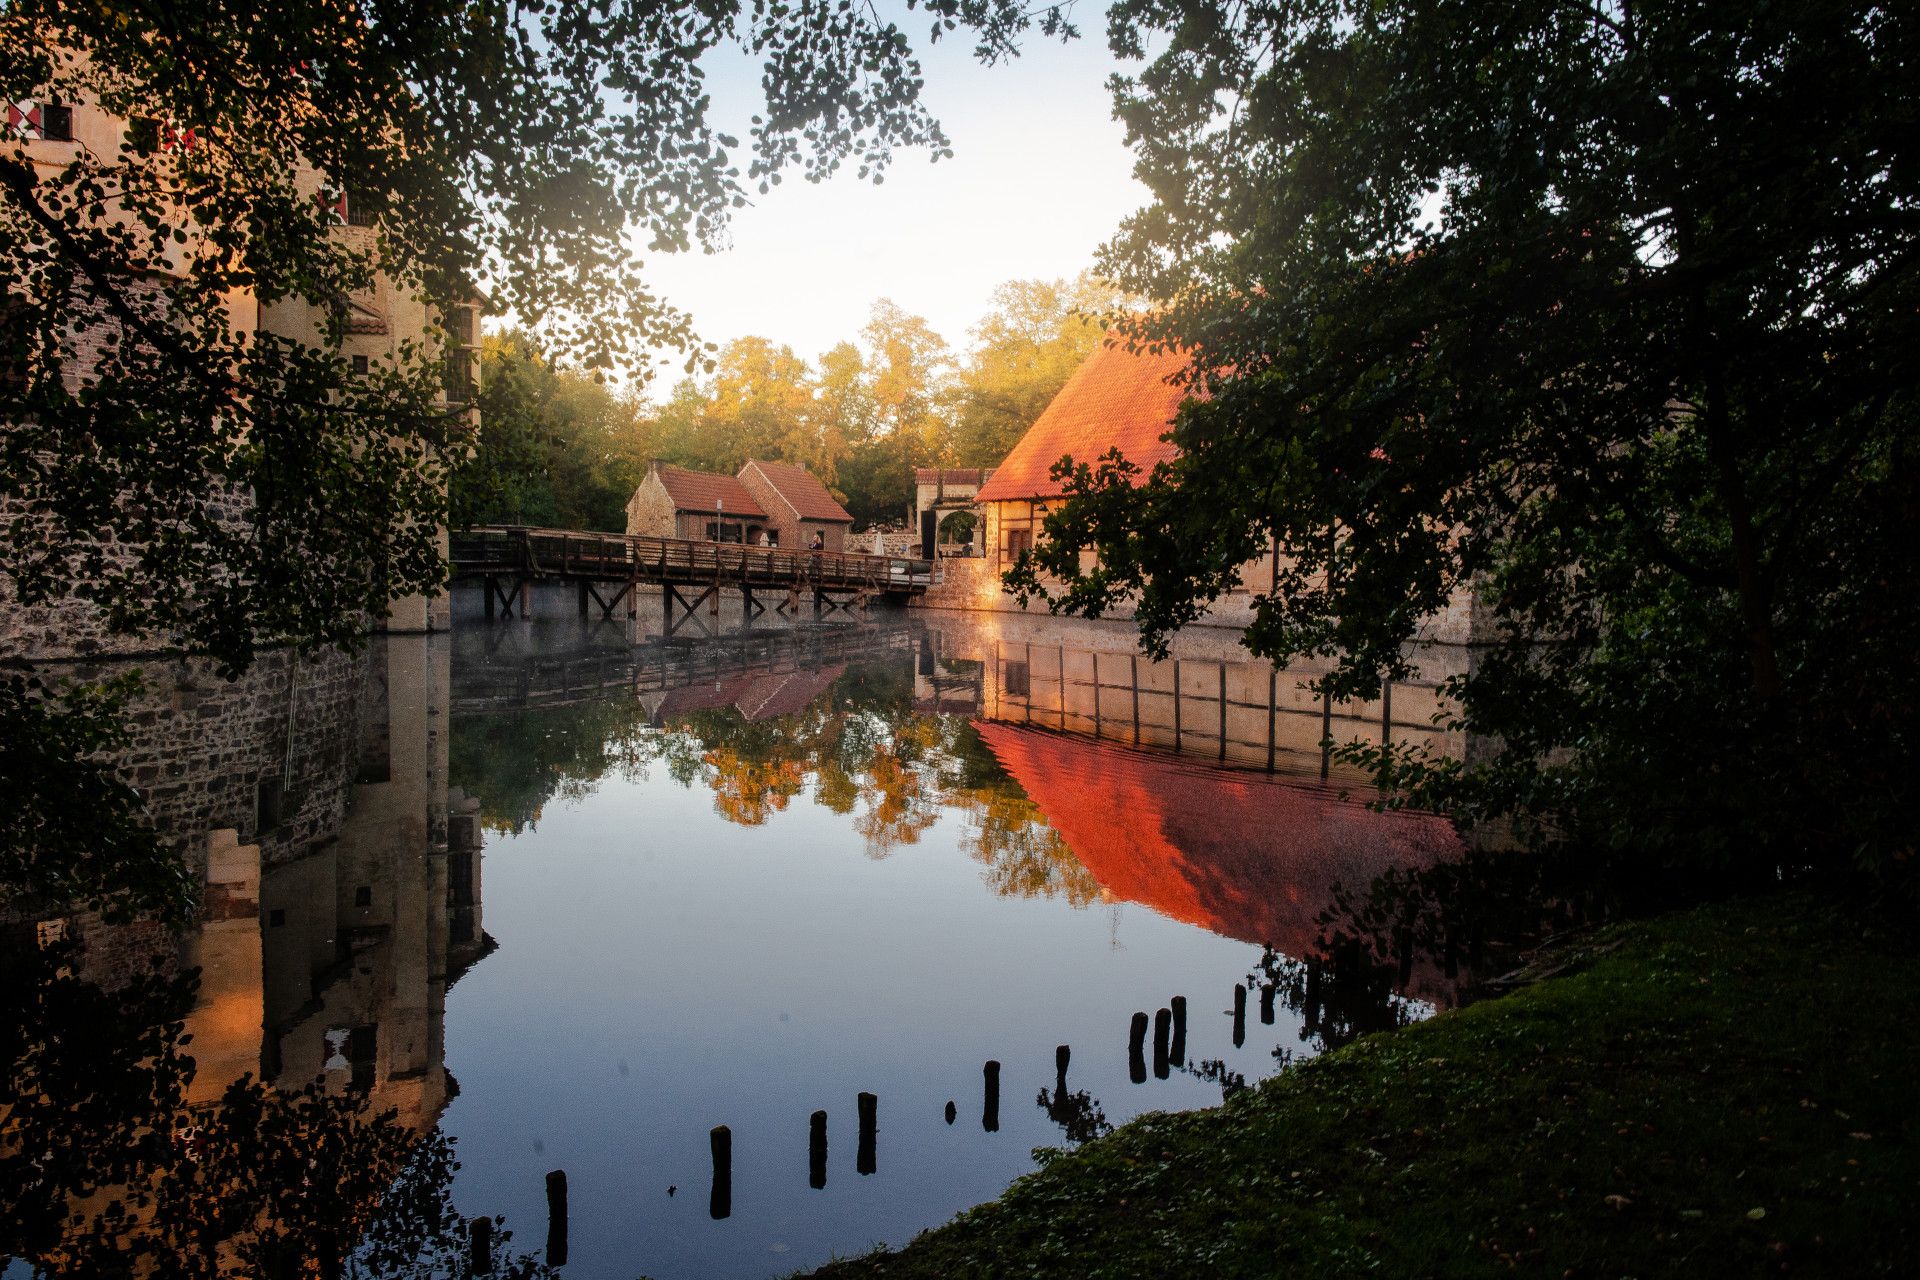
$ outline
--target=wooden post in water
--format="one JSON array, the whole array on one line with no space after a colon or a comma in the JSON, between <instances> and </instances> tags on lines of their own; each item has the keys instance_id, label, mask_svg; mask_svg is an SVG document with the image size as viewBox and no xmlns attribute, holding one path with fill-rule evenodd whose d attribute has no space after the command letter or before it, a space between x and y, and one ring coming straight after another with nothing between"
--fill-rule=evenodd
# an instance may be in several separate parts
<instances>
[{"instance_id":1,"label":"wooden post in water","mask_svg":"<svg viewBox=\"0 0 1920 1280\"><path fill-rule=\"evenodd\" d=\"M1308 959L1303 1005L1304 1029L1309 1036L1318 1030L1321 1007L1322 965L1318 959Z\"/></svg>"},{"instance_id":2,"label":"wooden post in water","mask_svg":"<svg viewBox=\"0 0 1920 1280\"><path fill-rule=\"evenodd\" d=\"M1154 1018L1153 1065L1154 1076L1158 1079L1167 1079L1170 1073L1169 1062L1171 1027L1171 1011L1164 1007L1157 1011Z\"/></svg>"},{"instance_id":3,"label":"wooden post in water","mask_svg":"<svg viewBox=\"0 0 1920 1280\"><path fill-rule=\"evenodd\" d=\"M469 1272L473 1275L486 1275L493 1273L492 1245L494 1224L491 1217L479 1216L469 1220Z\"/></svg>"},{"instance_id":4,"label":"wooden post in water","mask_svg":"<svg viewBox=\"0 0 1920 1280\"><path fill-rule=\"evenodd\" d=\"M1187 1015L1187 999L1183 996L1175 996L1170 999L1170 1007L1172 1018L1172 1029L1169 1056L1171 1063L1176 1066L1184 1065L1186 1053Z\"/></svg>"},{"instance_id":5,"label":"wooden post in water","mask_svg":"<svg viewBox=\"0 0 1920 1280\"><path fill-rule=\"evenodd\" d=\"M1277 670L1270 668L1267 713L1267 761L1266 768L1269 773L1274 772L1276 764L1277 677Z\"/></svg>"},{"instance_id":6,"label":"wooden post in water","mask_svg":"<svg viewBox=\"0 0 1920 1280\"><path fill-rule=\"evenodd\" d=\"M809 1187L817 1190L825 1188L827 1176L827 1113L823 1110L817 1110L810 1116L809 1150Z\"/></svg>"},{"instance_id":7,"label":"wooden post in water","mask_svg":"<svg viewBox=\"0 0 1920 1280\"><path fill-rule=\"evenodd\" d=\"M1238 1048L1244 1046L1246 1017L1247 991L1245 984L1235 984L1233 1012L1233 1033L1232 1038L1234 1047Z\"/></svg>"},{"instance_id":8,"label":"wooden post in water","mask_svg":"<svg viewBox=\"0 0 1920 1280\"><path fill-rule=\"evenodd\" d=\"M984 1100L983 1105L983 1130L990 1133L999 1131L1000 1083L1001 1064L996 1060L988 1060L983 1067Z\"/></svg>"},{"instance_id":9,"label":"wooden post in water","mask_svg":"<svg viewBox=\"0 0 1920 1280\"><path fill-rule=\"evenodd\" d=\"M1219 759L1224 762L1227 757L1228 729L1228 703L1226 665L1222 660L1217 665L1219 675L1218 686L1219 708Z\"/></svg>"},{"instance_id":10,"label":"wooden post in water","mask_svg":"<svg viewBox=\"0 0 1920 1280\"><path fill-rule=\"evenodd\" d=\"M950 1126L956 1122L957 1116L957 1106L953 1100L949 1100L946 1104L944 1110L944 1118L946 1123Z\"/></svg>"},{"instance_id":11,"label":"wooden post in water","mask_svg":"<svg viewBox=\"0 0 1920 1280\"><path fill-rule=\"evenodd\" d=\"M715 1220L722 1220L731 1216L731 1132L729 1126L721 1125L710 1130L710 1146L712 1161L712 1188L710 1196L710 1216Z\"/></svg>"},{"instance_id":12,"label":"wooden post in water","mask_svg":"<svg viewBox=\"0 0 1920 1280\"><path fill-rule=\"evenodd\" d=\"M1144 1050L1144 1043L1148 1025L1148 1015L1144 1012L1135 1012L1132 1016L1129 1037L1129 1071L1130 1079L1134 1084L1144 1083L1147 1077Z\"/></svg>"},{"instance_id":13,"label":"wooden post in water","mask_svg":"<svg viewBox=\"0 0 1920 1280\"><path fill-rule=\"evenodd\" d=\"M1061 1045L1056 1047L1056 1096L1064 1096L1066 1089L1066 1081L1071 1055L1070 1045Z\"/></svg>"},{"instance_id":14,"label":"wooden post in water","mask_svg":"<svg viewBox=\"0 0 1920 1280\"><path fill-rule=\"evenodd\" d=\"M1173 708L1174 716L1175 751L1178 755L1183 749L1183 723L1181 711L1181 664L1179 659L1173 659Z\"/></svg>"},{"instance_id":15,"label":"wooden post in water","mask_svg":"<svg viewBox=\"0 0 1920 1280\"><path fill-rule=\"evenodd\" d=\"M549 1218L545 1252L548 1265L556 1267L565 1265L568 1259L568 1191L566 1173L562 1170L549 1171L545 1179Z\"/></svg>"},{"instance_id":16,"label":"wooden post in water","mask_svg":"<svg viewBox=\"0 0 1920 1280\"><path fill-rule=\"evenodd\" d=\"M1275 1002L1277 987L1275 983L1267 983L1261 987L1260 1018L1262 1025L1273 1025L1275 1021Z\"/></svg>"},{"instance_id":17,"label":"wooden post in water","mask_svg":"<svg viewBox=\"0 0 1920 1280\"><path fill-rule=\"evenodd\" d=\"M877 1166L876 1152L877 1142L877 1095L869 1092L860 1092L857 1097L858 1119L858 1142L856 1156L856 1166L858 1174L865 1176L873 1174Z\"/></svg>"},{"instance_id":18,"label":"wooden post in water","mask_svg":"<svg viewBox=\"0 0 1920 1280\"><path fill-rule=\"evenodd\" d=\"M1139 710L1139 689L1138 658L1137 654L1130 656L1132 737L1133 745L1138 746L1141 740L1141 726Z\"/></svg>"},{"instance_id":19,"label":"wooden post in water","mask_svg":"<svg viewBox=\"0 0 1920 1280\"><path fill-rule=\"evenodd\" d=\"M1322 745L1321 778L1325 782L1330 777L1332 699L1330 686L1323 685Z\"/></svg>"}]
</instances>

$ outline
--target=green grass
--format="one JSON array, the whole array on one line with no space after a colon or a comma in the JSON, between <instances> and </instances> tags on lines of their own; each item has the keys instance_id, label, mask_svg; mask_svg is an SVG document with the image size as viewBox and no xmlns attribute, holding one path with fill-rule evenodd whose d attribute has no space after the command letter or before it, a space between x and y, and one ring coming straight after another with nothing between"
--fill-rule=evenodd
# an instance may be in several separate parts
<instances>
[{"instance_id":1,"label":"green grass","mask_svg":"<svg viewBox=\"0 0 1920 1280\"><path fill-rule=\"evenodd\" d=\"M1305 1063L1209 1112L1146 1116L1018 1181L1001 1199L968 1212L895 1252L836 1262L815 1277L1252 1276L1920 1276L1920 1059L1920 954L1902 938L1864 935L1858 918L1813 897L1788 896L1709 908L1610 930L1554 961L1572 972Z\"/></svg>"}]
</instances>

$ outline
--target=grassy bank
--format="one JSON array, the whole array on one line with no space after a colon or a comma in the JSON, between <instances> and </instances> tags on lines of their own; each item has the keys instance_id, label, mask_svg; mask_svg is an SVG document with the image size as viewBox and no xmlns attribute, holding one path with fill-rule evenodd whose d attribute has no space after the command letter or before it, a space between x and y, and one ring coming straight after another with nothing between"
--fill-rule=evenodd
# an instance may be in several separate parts
<instances>
[{"instance_id":1,"label":"grassy bank","mask_svg":"<svg viewBox=\"0 0 1920 1280\"><path fill-rule=\"evenodd\" d=\"M1357 1044L1290 1071L1210 1112L1147 1116L1023 1179L999 1199L896 1251L831 1264L818 1277L1503 1275L1920 1275L1920 1054L1920 953L1897 938L1866 935L1848 914L1804 896L1714 907L1605 932L1560 958L1569 971L1512 994Z\"/></svg>"}]
</instances>

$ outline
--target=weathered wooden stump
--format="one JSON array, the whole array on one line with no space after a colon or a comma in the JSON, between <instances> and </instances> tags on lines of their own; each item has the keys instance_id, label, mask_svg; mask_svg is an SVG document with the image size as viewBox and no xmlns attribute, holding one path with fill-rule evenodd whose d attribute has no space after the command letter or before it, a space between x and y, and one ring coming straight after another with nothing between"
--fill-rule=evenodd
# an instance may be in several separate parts
<instances>
[{"instance_id":1,"label":"weathered wooden stump","mask_svg":"<svg viewBox=\"0 0 1920 1280\"><path fill-rule=\"evenodd\" d=\"M825 1188L827 1179L827 1113L823 1110L817 1110L810 1116L809 1149L809 1186L816 1190Z\"/></svg>"},{"instance_id":2,"label":"weathered wooden stump","mask_svg":"<svg viewBox=\"0 0 1920 1280\"><path fill-rule=\"evenodd\" d=\"M716 1220L727 1219L731 1213L731 1132L729 1126L721 1125L710 1130L710 1146L713 1170L712 1188L710 1196L710 1216Z\"/></svg>"}]
</instances>

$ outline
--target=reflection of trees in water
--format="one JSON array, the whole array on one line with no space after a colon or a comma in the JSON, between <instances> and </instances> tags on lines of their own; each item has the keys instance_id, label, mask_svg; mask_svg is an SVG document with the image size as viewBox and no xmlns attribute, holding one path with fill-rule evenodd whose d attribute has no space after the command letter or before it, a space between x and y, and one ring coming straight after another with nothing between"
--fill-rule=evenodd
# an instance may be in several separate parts
<instances>
[{"instance_id":1,"label":"reflection of trees in water","mask_svg":"<svg viewBox=\"0 0 1920 1280\"><path fill-rule=\"evenodd\" d=\"M1246 1089L1249 1085L1244 1073L1230 1070L1222 1059L1211 1059L1184 1065L1181 1070L1197 1078L1220 1087L1223 1101Z\"/></svg>"},{"instance_id":2,"label":"reflection of trees in water","mask_svg":"<svg viewBox=\"0 0 1920 1280\"><path fill-rule=\"evenodd\" d=\"M1059 1127L1070 1142L1083 1143L1111 1132L1114 1127L1106 1118L1099 1104L1088 1091L1067 1091L1063 1084L1052 1090L1041 1088L1036 1101L1037 1105Z\"/></svg>"},{"instance_id":3,"label":"reflection of trees in water","mask_svg":"<svg viewBox=\"0 0 1920 1280\"><path fill-rule=\"evenodd\" d=\"M459 1167L452 1141L436 1128L420 1139L404 1169L383 1198L353 1257L353 1275L376 1280L428 1280L473 1274L469 1227L452 1203L452 1180ZM492 1267L481 1273L507 1280L553 1277L559 1274L531 1255L512 1252L512 1234L496 1219L487 1251Z\"/></svg>"},{"instance_id":4,"label":"reflection of trees in water","mask_svg":"<svg viewBox=\"0 0 1920 1280\"><path fill-rule=\"evenodd\" d=\"M1313 955L1299 961L1267 949L1248 982L1301 1016L1301 1039L1323 1050L1342 1046L1363 1034L1403 1026L1423 1013L1422 991L1447 1004L1472 1000L1495 975L1511 970L1540 938L1601 919L1619 898L1585 868L1544 853L1475 850L1456 861L1390 869L1363 887L1336 886L1329 905L1320 915L1321 935Z\"/></svg>"},{"instance_id":5,"label":"reflection of trees in water","mask_svg":"<svg viewBox=\"0 0 1920 1280\"><path fill-rule=\"evenodd\" d=\"M1266 949L1249 981L1264 992L1269 988L1280 1003L1300 1017L1300 1039L1322 1051L1341 1047L1363 1034L1400 1027L1413 1021L1420 1015L1420 1006L1397 991L1394 970L1376 962L1368 951L1346 938L1334 938L1314 955L1300 961Z\"/></svg>"},{"instance_id":6,"label":"reflection of trees in water","mask_svg":"<svg viewBox=\"0 0 1920 1280\"><path fill-rule=\"evenodd\" d=\"M1006 788L982 787L957 793L954 801L970 815L973 837L973 855L985 866L986 883L1000 896L1027 898L1062 898L1076 908L1100 901L1102 888L1031 801L1010 786Z\"/></svg>"},{"instance_id":7,"label":"reflection of trees in water","mask_svg":"<svg viewBox=\"0 0 1920 1280\"><path fill-rule=\"evenodd\" d=\"M611 698L574 705L530 708L460 717L449 745L449 779L468 794L484 797L483 824L491 831L516 834L536 824L545 805L555 800L572 801L590 794L606 774L629 775L656 758L644 709L636 701Z\"/></svg>"},{"instance_id":8,"label":"reflection of trees in water","mask_svg":"<svg viewBox=\"0 0 1920 1280\"><path fill-rule=\"evenodd\" d=\"M660 766L677 783L711 789L717 814L738 825L762 825L810 786L818 804L849 818L875 859L918 841L946 809L968 816L970 854L985 867L984 878L995 893L1021 897L1062 897L1077 907L1099 900L1099 886L962 717L924 714L913 707L914 679L910 655L851 666L799 712L754 719L732 704L671 714L656 728L639 702L623 695L586 703L460 718L451 746L451 780L469 794L483 796L488 827L515 833L535 823L545 803L585 796L607 775L637 778Z\"/></svg>"},{"instance_id":9,"label":"reflection of trees in water","mask_svg":"<svg viewBox=\"0 0 1920 1280\"><path fill-rule=\"evenodd\" d=\"M339 1274L351 1256L357 1275L406 1277L456 1274L467 1247L465 1227L450 1201L454 1162L448 1142L436 1130L422 1138L387 1113L372 1113L361 1093L329 1094L316 1084L286 1092L242 1076L214 1104L185 1101L196 1068L183 1024L196 999L197 977L154 969L110 990L78 977L76 944L0 953L9 979L0 985L0 1072L10 1084L9 1103L0 1113L0 1255L31 1260L38 1274L285 1277ZM506 1256L504 1236L495 1237L500 1275L547 1275L535 1260Z\"/></svg>"}]
</instances>

